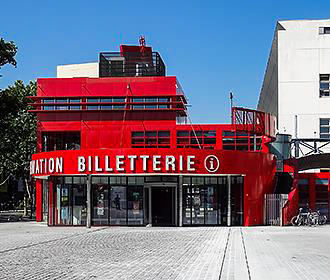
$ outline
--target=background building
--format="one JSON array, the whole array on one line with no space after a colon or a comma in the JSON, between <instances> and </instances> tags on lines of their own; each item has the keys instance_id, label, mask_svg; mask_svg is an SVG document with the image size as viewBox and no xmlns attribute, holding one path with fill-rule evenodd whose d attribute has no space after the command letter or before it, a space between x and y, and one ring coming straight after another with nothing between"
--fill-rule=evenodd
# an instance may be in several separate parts
<instances>
[{"instance_id":1,"label":"background building","mask_svg":"<svg viewBox=\"0 0 330 280\"><path fill-rule=\"evenodd\" d=\"M292 20L290 21L280 21L277 23L263 83L258 104L257 109L274 114L277 118L278 125L277 126L279 133L291 134L293 137L304 138L330 138L329 126L330 112L330 94L329 90L330 64L330 20Z\"/></svg>"},{"instance_id":2,"label":"background building","mask_svg":"<svg viewBox=\"0 0 330 280\"><path fill-rule=\"evenodd\" d=\"M283 168L294 178L292 189L298 186L299 207L310 208L317 210L329 217L330 175L329 171L330 163L329 150L330 136L330 35L330 20L291 20L277 22L257 109L274 114L277 118L277 129L280 134L288 134L293 137L290 146L290 136L282 135L278 137L287 141L286 146L290 150L283 153L277 158L287 159ZM283 185L290 185L288 180L282 180ZM278 178L284 178L285 174L281 173Z\"/></svg>"}]
</instances>

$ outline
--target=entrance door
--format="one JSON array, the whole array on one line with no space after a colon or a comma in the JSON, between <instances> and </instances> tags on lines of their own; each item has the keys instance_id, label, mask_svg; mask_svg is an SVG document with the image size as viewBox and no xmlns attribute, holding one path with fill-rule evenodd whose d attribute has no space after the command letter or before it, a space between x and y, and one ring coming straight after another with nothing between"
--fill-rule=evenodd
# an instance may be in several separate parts
<instances>
[{"instance_id":1,"label":"entrance door","mask_svg":"<svg viewBox=\"0 0 330 280\"><path fill-rule=\"evenodd\" d=\"M173 204L174 197L173 193L174 195L173 189L175 188L167 187L152 187L152 196L151 194L152 200L152 225L155 226L165 226L174 225L173 213L173 209L174 203Z\"/></svg>"}]
</instances>

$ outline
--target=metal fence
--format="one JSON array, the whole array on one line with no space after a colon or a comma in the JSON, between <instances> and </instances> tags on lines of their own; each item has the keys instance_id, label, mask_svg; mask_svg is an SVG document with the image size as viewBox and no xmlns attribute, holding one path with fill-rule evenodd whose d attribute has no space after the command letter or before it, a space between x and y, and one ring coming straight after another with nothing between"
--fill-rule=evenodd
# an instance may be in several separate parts
<instances>
[{"instance_id":1,"label":"metal fence","mask_svg":"<svg viewBox=\"0 0 330 280\"><path fill-rule=\"evenodd\" d=\"M161 57L158 52L128 52L123 54L118 52L100 52L99 67L99 77L124 77L147 76L165 76L166 71L164 62L162 61Z\"/></svg>"},{"instance_id":2,"label":"metal fence","mask_svg":"<svg viewBox=\"0 0 330 280\"><path fill-rule=\"evenodd\" d=\"M264 225L283 226L284 224L282 212L284 206L288 200L288 194L265 194L264 199Z\"/></svg>"}]
</instances>

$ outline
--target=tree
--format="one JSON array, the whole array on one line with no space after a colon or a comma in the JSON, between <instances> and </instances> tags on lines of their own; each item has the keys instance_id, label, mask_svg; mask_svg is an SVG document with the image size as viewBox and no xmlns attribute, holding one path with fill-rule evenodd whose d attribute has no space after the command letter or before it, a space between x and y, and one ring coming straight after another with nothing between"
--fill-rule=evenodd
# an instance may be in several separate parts
<instances>
[{"instance_id":1,"label":"tree","mask_svg":"<svg viewBox=\"0 0 330 280\"><path fill-rule=\"evenodd\" d=\"M18 178L22 178L25 183L26 192L31 200L31 193L32 186L29 182L29 163L31 159L31 155L35 152L36 144L36 116L28 112L28 110L33 108L27 104L32 101L27 96L36 96L36 82L30 82L26 87L22 81L16 81L15 84L0 92L0 102L1 106L0 119L0 174L7 176L12 175Z\"/></svg>"},{"instance_id":2,"label":"tree","mask_svg":"<svg viewBox=\"0 0 330 280\"><path fill-rule=\"evenodd\" d=\"M17 47L14 43L13 41L7 42L2 38L0 38L0 68L4 65L9 63L16 67L16 61L14 57L16 55L17 51Z\"/></svg>"}]
</instances>

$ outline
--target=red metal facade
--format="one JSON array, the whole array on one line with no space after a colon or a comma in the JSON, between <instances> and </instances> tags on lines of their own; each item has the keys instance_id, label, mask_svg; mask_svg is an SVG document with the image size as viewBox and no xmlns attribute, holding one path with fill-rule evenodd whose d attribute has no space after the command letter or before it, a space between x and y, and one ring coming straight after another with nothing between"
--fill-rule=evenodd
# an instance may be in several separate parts
<instances>
[{"instance_id":1,"label":"red metal facade","mask_svg":"<svg viewBox=\"0 0 330 280\"><path fill-rule=\"evenodd\" d=\"M244 226L259 225L263 223L263 198L265 193L272 193L274 188L275 163L274 156L268 153L269 132L273 128L260 131L253 131L247 130L247 134L237 133L237 123L208 125L203 124L177 124L177 117L183 117L187 116L186 99L176 77L167 77L120 77L98 78L56 78L38 79L37 83L38 87L37 96L33 98L35 108L33 112L37 113L38 123L37 154L33 155L33 160L47 159L59 157L63 158L65 163L62 171L51 174L47 172L36 173L32 172L34 176L75 174L79 174L77 170L77 156L99 156L102 162L105 155L158 155L162 156L171 155L178 157L191 155L195 157L195 170L190 172L182 171L182 173L211 175L203 165L203 160L209 155L216 155L220 161L220 167L214 174L224 175L229 174L244 174ZM46 132L69 132L74 131L80 133L80 150L75 150L42 152L43 139L42 135ZM168 139L137 139L137 144L133 140L133 132L149 132L169 131ZM79 102L74 104L79 109L71 110L66 102L57 101L56 106L65 106L60 109L45 109L44 99L63 99L78 98ZM36 193L36 212L38 221L42 220L42 182L37 178ZM102 102L100 101L110 97L122 97L126 99L124 103ZM142 104L133 100L145 97L155 97L158 101L144 100ZM258 139L258 151L253 151L253 137L255 132ZM202 131L215 131L215 140L209 140L213 136L205 136ZM124 172L137 174L153 172L139 169ZM164 170L162 162L160 173L173 173L180 174L181 170L169 171ZM122 106L117 109L106 109L102 110L100 106L113 106L114 104ZM179 131L189 131L189 136L180 136ZM98 102L87 102L89 98L99 98ZM125 158L125 165L129 166L129 160ZM89 109L89 106L97 106L98 109ZM96 173L87 171L80 174ZM161 102L161 98L169 98ZM122 46L121 51L126 50ZM158 142L158 146L153 145Z\"/></svg>"}]
</instances>

